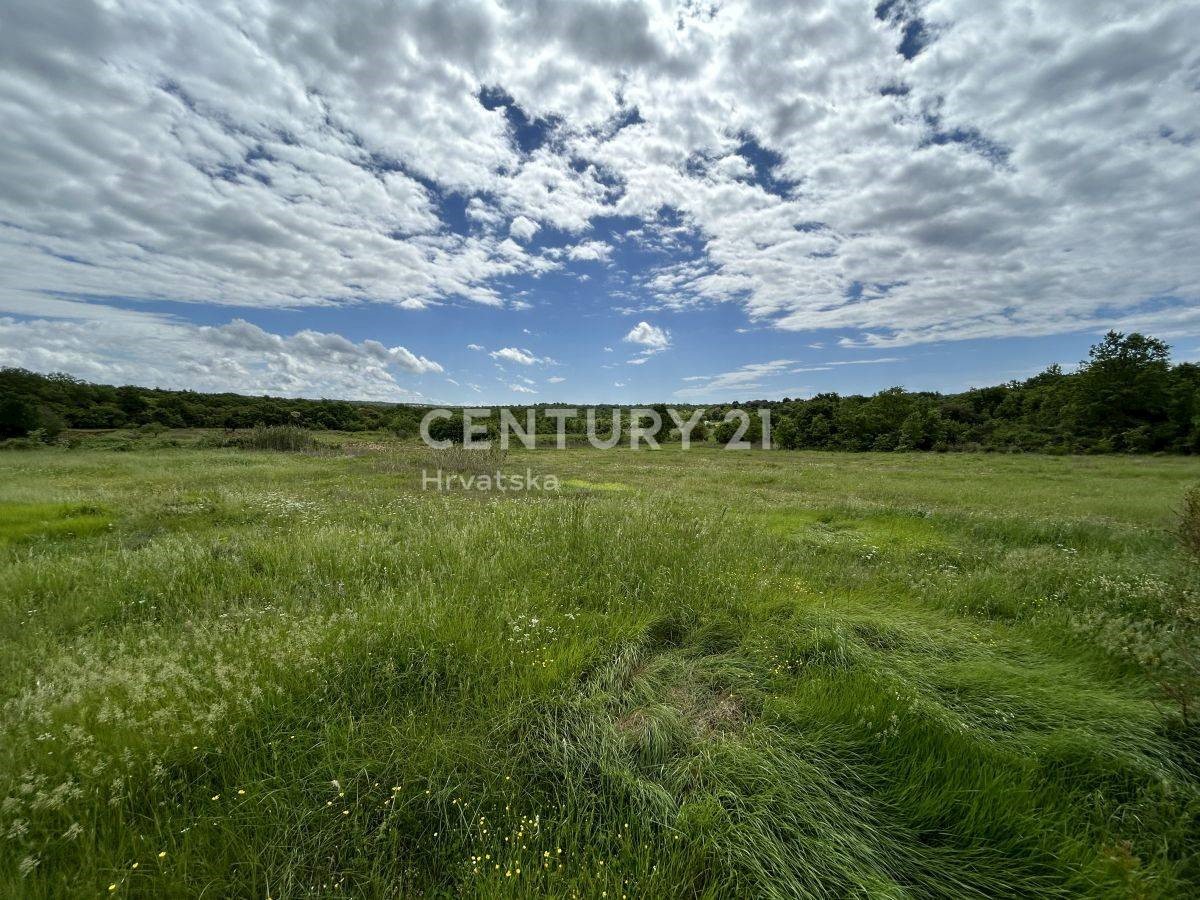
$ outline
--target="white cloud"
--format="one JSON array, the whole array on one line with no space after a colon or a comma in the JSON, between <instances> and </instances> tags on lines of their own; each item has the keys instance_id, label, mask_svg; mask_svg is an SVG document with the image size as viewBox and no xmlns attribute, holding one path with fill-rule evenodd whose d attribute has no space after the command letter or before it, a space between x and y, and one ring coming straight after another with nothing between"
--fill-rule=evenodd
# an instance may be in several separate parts
<instances>
[{"instance_id":1,"label":"white cloud","mask_svg":"<svg viewBox=\"0 0 1200 900\"><path fill-rule=\"evenodd\" d=\"M795 364L793 360L781 359L762 363L747 364L735 370L715 375L684 376L683 381L688 382L691 386L675 390L674 395L681 398L696 399L734 395L743 395L749 391L762 389L764 381L789 371L789 367Z\"/></svg>"},{"instance_id":2,"label":"white cloud","mask_svg":"<svg viewBox=\"0 0 1200 900\"><path fill-rule=\"evenodd\" d=\"M488 354L494 359L526 366L531 366L545 361L527 350L513 347L506 347Z\"/></svg>"},{"instance_id":3,"label":"white cloud","mask_svg":"<svg viewBox=\"0 0 1200 900\"><path fill-rule=\"evenodd\" d=\"M575 261L606 261L610 258L613 248L604 241L592 240L571 247L565 252L568 258Z\"/></svg>"},{"instance_id":4,"label":"white cloud","mask_svg":"<svg viewBox=\"0 0 1200 900\"><path fill-rule=\"evenodd\" d=\"M520 384L508 384L508 388L512 391L525 394L535 394L538 392L534 389Z\"/></svg>"},{"instance_id":5,"label":"white cloud","mask_svg":"<svg viewBox=\"0 0 1200 900\"><path fill-rule=\"evenodd\" d=\"M20 319L0 316L0 365L24 367L40 371L63 371L94 382L309 397L333 396L350 399L411 400L422 395L400 381L399 377L443 372L441 365L400 346L390 348L374 340L354 342L338 334L304 330L291 335L275 334L238 318L219 326L197 326L160 316L131 314L116 310L108 317L97 304L91 319Z\"/></svg>"},{"instance_id":6,"label":"white cloud","mask_svg":"<svg viewBox=\"0 0 1200 900\"><path fill-rule=\"evenodd\" d=\"M932 341L1121 327L1190 335L1200 331L1200 164L1195 109L1200 3L1028 2L1019 7L954 0L894 4L890 21L879 20L871 3L819 0L804 4L504 3L495 0L307 5L126 2L101 8L81 0L32 5L0 30L0 308L29 307L44 320L71 298L120 295L128 299L281 308L380 302L413 311L451 301L524 309L529 300L504 301L509 280L610 257L612 248L588 235L600 217L630 217L627 237L664 260L638 276L638 289L659 309L732 302L759 324L789 330L829 330L846 344L885 347ZM498 86L554 139L519 145L503 109L486 109L478 97L482 85ZM919 14L933 40L910 60L896 52L907 22ZM571 243L555 255L526 247L539 227Z\"/></svg>"},{"instance_id":7,"label":"white cloud","mask_svg":"<svg viewBox=\"0 0 1200 900\"><path fill-rule=\"evenodd\" d=\"M548 383L555 384L562 383L566 381L565 377L557 376L552 376L546 379Z\"/></svg>"},{"instance_id":8,"label":"white cloud","mask_svg":"<svg viewBox=\"0 0 1200 900\"><path fill-rule=\"evenodd\" d=\"M659 327L642 320L624 336L623 341L643 345L648 351L655 352L663 350L670 346L670 339L669 332Z\"/></svg>"},{"instance_id":9,"label":"white cloud","mask_svg":"<svg viewBox=\"0 0 1200 900\"><path fill-rule=\"evenodd\" d=\"M520 241L525 242L529 241L539 229L539 224L524 216L517 216L510 225L509 232L511 236Z\"/></svg>"},{"instance_id":10,"label":"white cloud","mask_svg":"<svg viewBox=\"0 0 1200 900\"><path fill-rule=\"evenodd\" d=\"M904 357L881 357L872 358L832 361L825 362L817 366L802 367L789 370L794 373L798 373L829 370L835 367L857 365L891 364L904 361Z\"/></svg>"},{"instance_id":11,"label":"white cloud","mask_svg":"<svg viewBox=\"0 0 1200 900\"><path fill-rule=\"evenodd\" d=\"M470 343L466 345L468 350L475 351L481 351L485 350L485 346L475 343Z\"/></svg>"}]
</instances>

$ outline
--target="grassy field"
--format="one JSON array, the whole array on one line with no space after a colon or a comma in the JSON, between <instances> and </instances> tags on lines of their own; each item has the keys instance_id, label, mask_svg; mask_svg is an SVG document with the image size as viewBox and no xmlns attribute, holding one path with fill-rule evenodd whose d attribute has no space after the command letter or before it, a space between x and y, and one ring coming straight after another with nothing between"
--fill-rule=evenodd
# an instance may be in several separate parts
<instances>
[{"instance_id":1,"label":"grassy field","mask_svg":"<svg viewBox=\"0 0 1200 900\"><path fill-rule=\"evenodd\" d=\"M503 469L556 474L560 492L436 493L419 488L427 450L370 443L314 454L139 448L0 453L0 886L12 897L759 897L1196 896L1200 889L1200 736L1125 649L1131 633L1155 635L1195 600L1200 578L1171 533L1185 489L1200 480L1200 459L1162 458L567 450L512 453Z\"/></svg>"}]
</instances>

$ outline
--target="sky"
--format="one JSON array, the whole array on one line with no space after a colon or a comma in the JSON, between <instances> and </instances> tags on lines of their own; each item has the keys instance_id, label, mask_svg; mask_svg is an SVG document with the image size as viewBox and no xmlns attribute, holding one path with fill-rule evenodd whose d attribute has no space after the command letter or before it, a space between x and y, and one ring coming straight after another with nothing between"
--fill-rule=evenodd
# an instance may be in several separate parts
<instances>
[{"instance_id":1,"label":"sky","mask_svg":"<svg viewBox=\"0 0 1200 900\"><path fill-rule=\"evenodd\" d=\"M68 373L94 382L243 393L448 404L711 402L907 389L951 391L1027 377L1051 363L1075 365L1106 329L1140 330L1170 341L1177 360L1200 358L1200 3L1091 0L764 0L757 2L690 0L431 0L312 3L276 0L62 0L5 3L0 44L0 364Z\"/></svg>"}]
</instances>

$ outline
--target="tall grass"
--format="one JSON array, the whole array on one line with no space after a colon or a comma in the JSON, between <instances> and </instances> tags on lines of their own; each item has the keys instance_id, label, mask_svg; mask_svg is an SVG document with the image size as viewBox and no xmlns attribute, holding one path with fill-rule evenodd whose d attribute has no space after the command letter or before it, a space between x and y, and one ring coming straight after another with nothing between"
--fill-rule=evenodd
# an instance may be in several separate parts
<instances>
[{"instance_id":1,"label":"tall grass","mask_svg":"<svg viewBox=\"0 0 1200 900\"><path fill-rule=\"evenodd\" d=\"M494 497L417 490L424 452L412 450L404 473L371 458L182 451L0 460L0 492L13 523L35 504L93 504L115 520L102 534L46 534L0 547L0 798L0 882L11 896L205 896L816 897L1191 896L1200 884L1194 852L1200 809L1195 734L1159 703L1147 675L1070 624L1087 610L1127 611L1151 622L1198 585L1164 525L1192 470L1168 459L1131 484L1116 460L1082 474L1065 460L1055 482L1036 458L996 463L1005 485L980 485L974 462L942 457L946 469L907 471L892 458L853 457L823 480L813 477L823 455L771 455L572 452L535 460L563 474L627 488ZM1080 512L1053 518L1025 498L1040 490L1074 496Z\"/></svg>"},{"instance_id":2,"label":"tall grass","mask_svg":"<svg viewBox=\"0 0 1200 900\"><path fill-rule=\"evenodd\" d=\"M487 449L469 449L460 444L454 444L444 449L426 448L420 459L420 466L427 470L481 475L494 473L503 468L508 452L500 448L498 442L492 442Z\"/></svg>"},{"instance_id":3,"label":"tall grass","mask_svg":"<svg viewBox=\"0 0 1200 900\"><path fill-rule=\"evenodd\" d=\"M309 430L299 426L289 425L280 426L257 426L248 433L233 440L236 446L254 450L291 451L291 452L315 449L319 445Z\"/></svg>"}]
</instances>

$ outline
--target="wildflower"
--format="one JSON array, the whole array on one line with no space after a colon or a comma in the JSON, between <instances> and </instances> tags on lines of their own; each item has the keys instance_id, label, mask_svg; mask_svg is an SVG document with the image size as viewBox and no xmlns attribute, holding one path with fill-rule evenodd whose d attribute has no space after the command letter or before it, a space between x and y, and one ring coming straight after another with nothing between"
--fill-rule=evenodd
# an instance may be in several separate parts
<instances>
[{"instance_id":1,"label":"wildflower","mask_svg":"<svg viewBox=\"0 0 1200 900\"><path fill-rule=\"evenodd\" d=\"M109 892L114 892L116 891L118 887L116 883L111 883L108 888Z\"/></svg>"},{"instance_id":2,"label":"wildflower","mask_svg":"<svg viewBox=\"0 0 1200 900\"><path fill-rule=\"evenodd\" d=\"M165 858L167 856L167 852L164 850L165 851L160 851L158 854L158 858L161 859Z\"/></svg>"}]
</instances>

